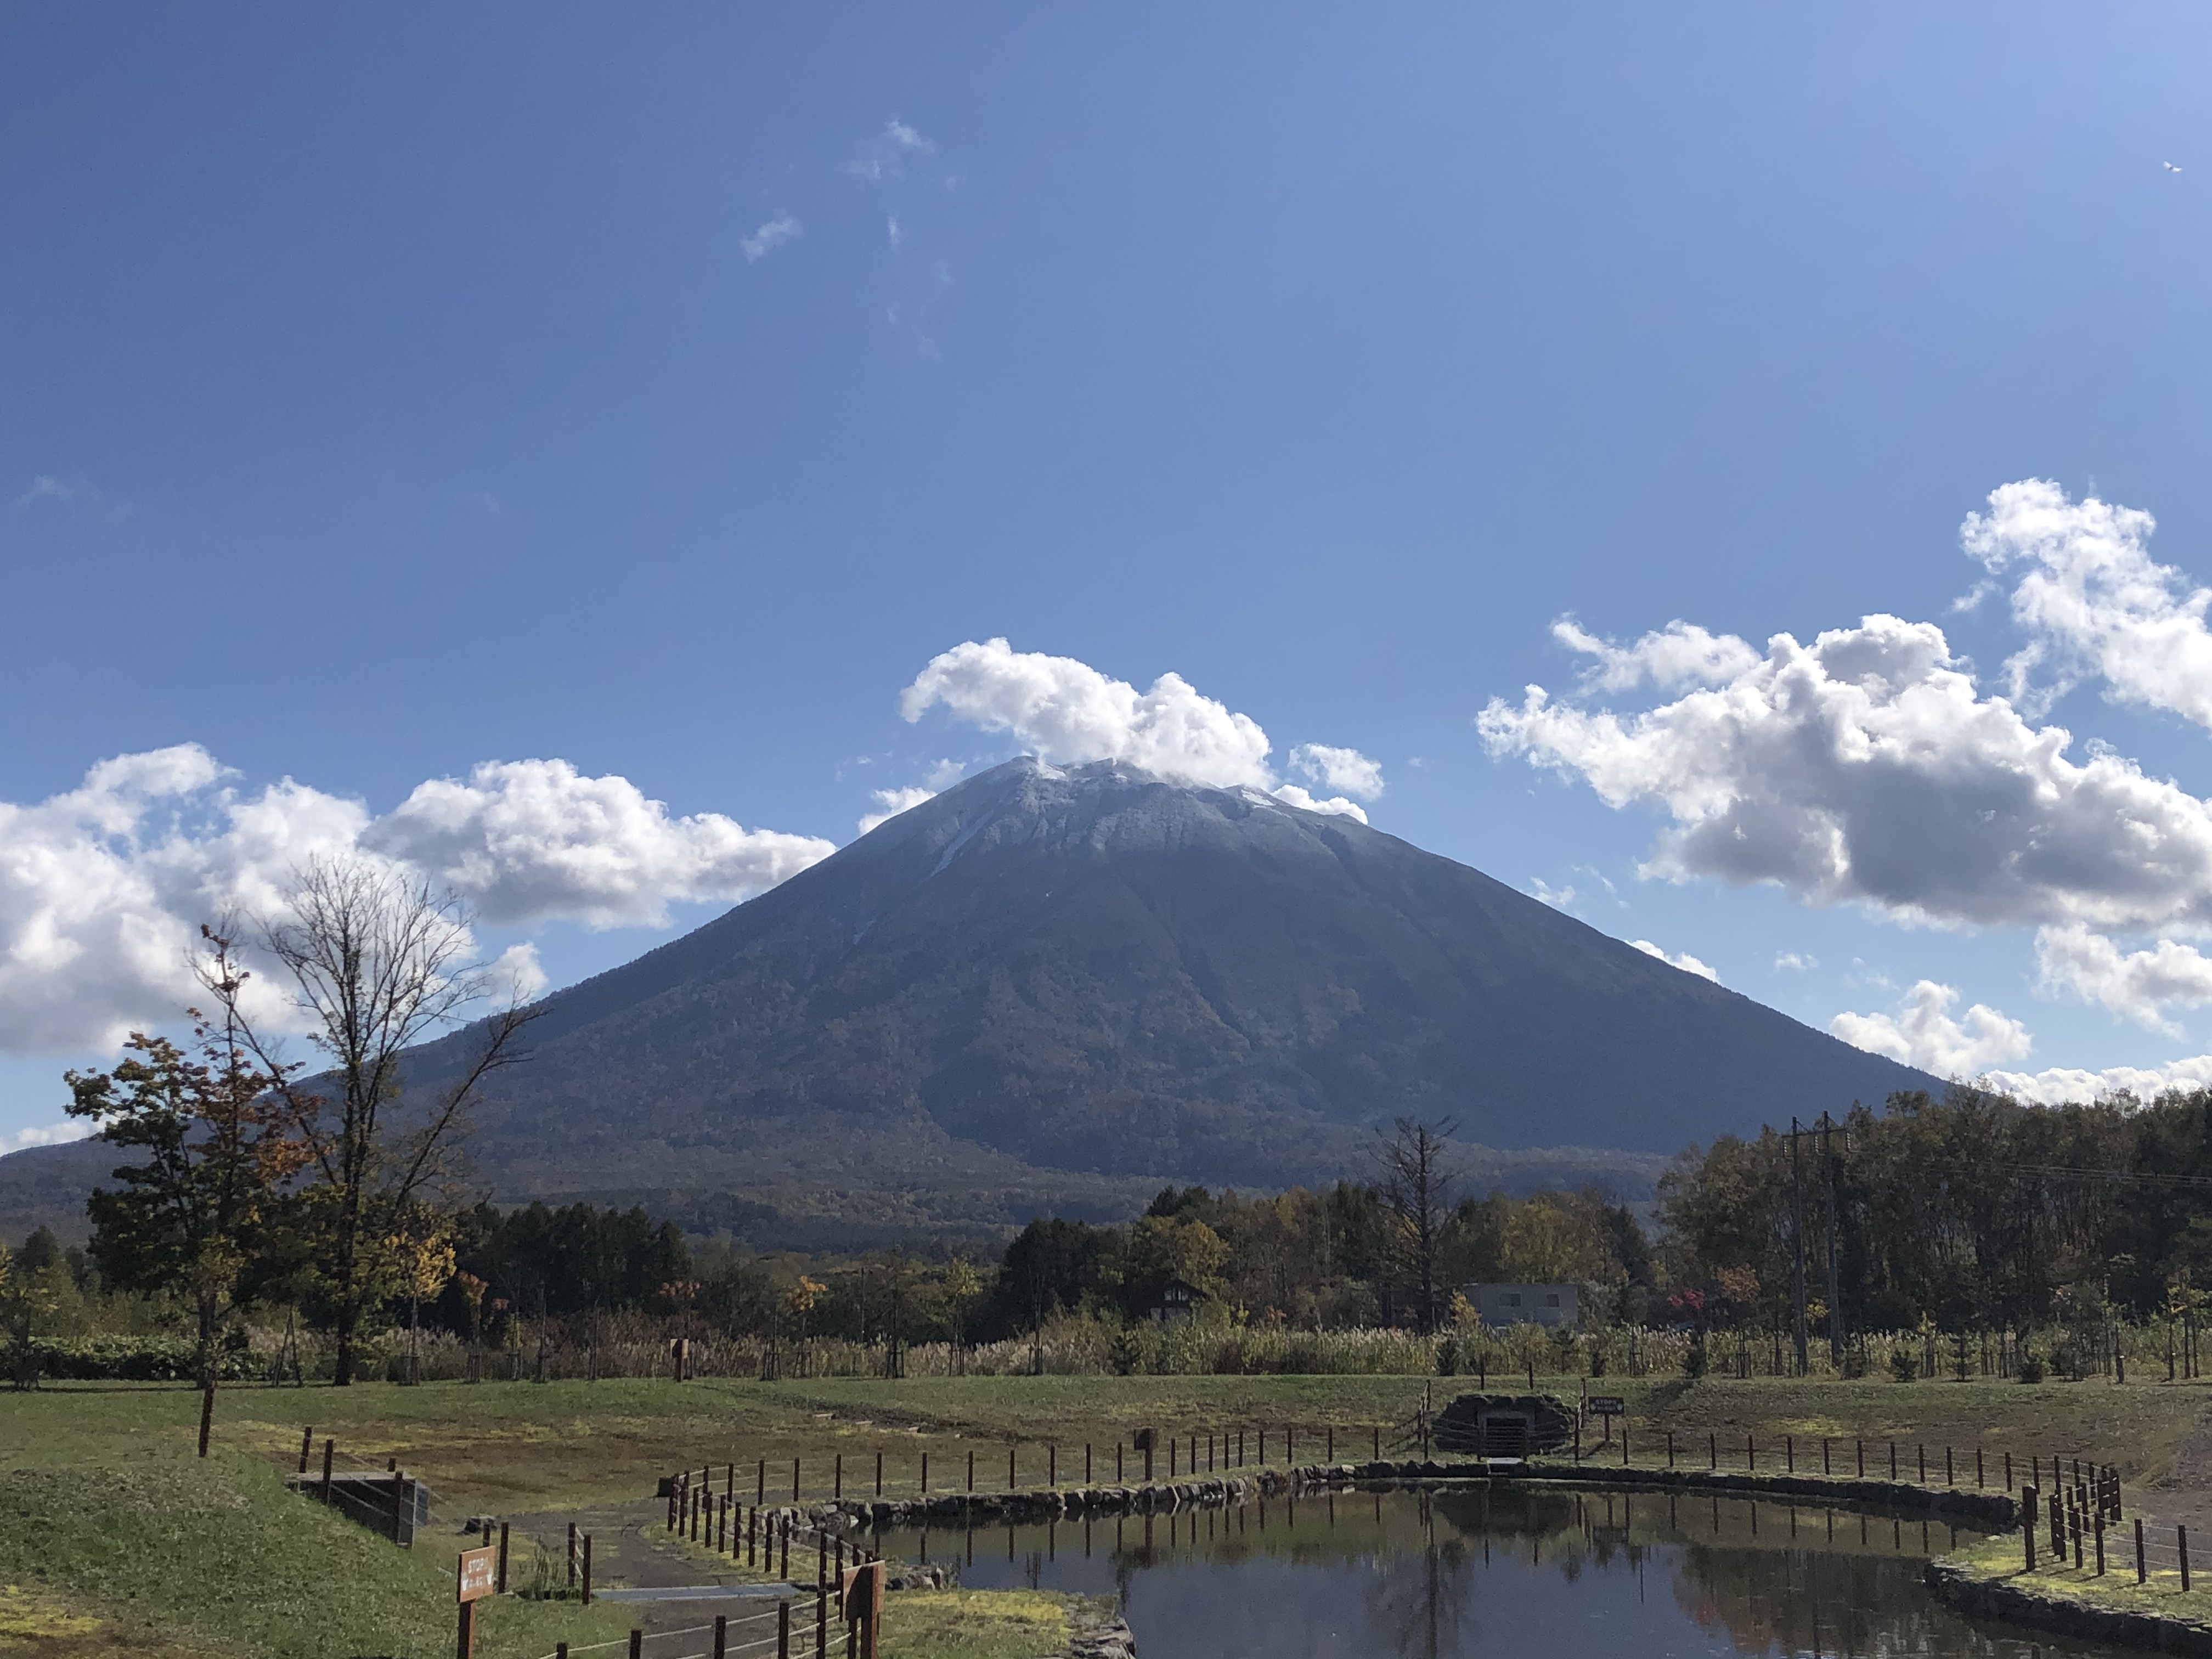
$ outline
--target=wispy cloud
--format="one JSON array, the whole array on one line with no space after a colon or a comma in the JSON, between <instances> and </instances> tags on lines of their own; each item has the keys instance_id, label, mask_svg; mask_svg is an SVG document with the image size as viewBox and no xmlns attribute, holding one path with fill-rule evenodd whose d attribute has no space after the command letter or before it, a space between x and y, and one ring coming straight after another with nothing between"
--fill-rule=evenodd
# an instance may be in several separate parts
<instances>
[{"instance_id":1,"label":"wispy cloud","mask_svg":"<svg viewBox=\"0 0 2212 1659\"><path fill-rule=\"evenodd\" d=\"M906 164L913 158L934 155L937 146L914 127L893 117L879 132L864 143L848 167L848 172L873 182L904 178Z\"/></svg>"},{"instance_id":2,"label":"wispy cloud","mask_svg":"<svg viewBox=\"0 0 2212 1659\"><path fill-rule=\"evenodd\" d=\"M748 263L757 262L781 246L804 234L804 225L788 211L780 210L749 235L741 240L740 246Z\"/></svg>"},{"instance_id":3,"label":"wispy cloud","mask_svg":"<svg viewBox=\"0 0 2212 1659\"><path fill-rule=\"evenodd\" d=\"M103 493L82 477L69 478L43 474L34 477L27 489L13 501L13 510L20 514L41 507L80 509L117 519L129 515L129 503L110 501Z\"/></svg>"}]
</instances>

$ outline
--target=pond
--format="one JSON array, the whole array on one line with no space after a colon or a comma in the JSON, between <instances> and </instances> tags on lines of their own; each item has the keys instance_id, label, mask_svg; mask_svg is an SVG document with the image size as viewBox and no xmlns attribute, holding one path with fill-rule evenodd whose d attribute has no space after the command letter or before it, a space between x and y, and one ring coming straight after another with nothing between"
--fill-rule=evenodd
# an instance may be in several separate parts
<instances>
[{"instance_id":1,"label":"pond","mask_svg":"<svg viewBox=\"0 0 2212 1659\"><path fill-rule=\"evenodd\" d=\"M1972 1656L1977 1659L2103 1654L2113 1650L1967 1620L1937 1603L1921 1581L1924 1562L1981 1534L1948 1523L1701 1495L1473 1482L1414 1490L1357 1491L1257 1501L1223 1510L966 1530L885 1533L879 1547L894 1557L955 1564L961 1583L975 1588L1034 1588L1118 1595L1142 1659L1486 1659L1540 1653L1546 1659L1759 1654Z\"/></svg>"}]
</instances>

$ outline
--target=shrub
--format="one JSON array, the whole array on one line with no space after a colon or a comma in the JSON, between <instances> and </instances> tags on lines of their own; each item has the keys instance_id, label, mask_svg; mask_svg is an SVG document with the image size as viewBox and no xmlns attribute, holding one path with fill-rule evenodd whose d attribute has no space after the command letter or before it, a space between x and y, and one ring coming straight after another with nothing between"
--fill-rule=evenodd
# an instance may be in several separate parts
<instances>
[{"instance_id":1,"label":"shrub","mask_svg":"<svg viewBox=\"0 0 2212 1659\"><path fill-rule=\"evenodd\" d=\"M2019 1380L2024 1383L2037 1383L2043 1381L2045 1374L2044 1363L2033 1349L2024 1346L2020 1349L2019 1364Z\"/></svg>"},{"instance_id":2,"label":"shrub","mask_svg":"<svg viewBox=\"0 0 2212 1659\"><path fill-rule=\"evenodd\" d=\"M63 1381L175 1382L196 1378L196 1340L186 1336L97 1334L34 1340L30 1346L29 1367L43 1376ZM218 1352L215 1368L218 1382L256 1381L266 1376L266 1364L239 1342L226 1343Z\"/></svg>"},{"instance_id":3,"label":"shrub","mask_svg":"<svg viewBox=\"0 0 2212 1659\"><path fill-rule=\"evenodd\" d=\"M1900 1345L1893 1348L1889 1360L1889 1367L1894 1380L1899 1382L1911 1382L1916 1378L1918 1366L1909 1346Z\"/></svg>"},{"instance_id":4,"label":"shrub","mask_svg":"<svg viewBox=\"0 0 2212 1659\"><path fill-rule=\"evenodd\" d=\"M1709 1359L1704 1332L1695 1333L1685 1351L1683 1366L1684 1375L1692 1379L1700 1378L1706 1373Z\"/></svg>"}]
</instances>

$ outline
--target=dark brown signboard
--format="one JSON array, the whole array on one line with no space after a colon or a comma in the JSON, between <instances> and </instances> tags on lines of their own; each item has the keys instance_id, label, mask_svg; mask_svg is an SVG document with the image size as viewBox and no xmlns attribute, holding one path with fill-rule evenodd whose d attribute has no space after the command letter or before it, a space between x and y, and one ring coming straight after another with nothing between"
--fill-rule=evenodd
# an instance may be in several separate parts
<instances>
[{"instance_id":1,"label":"dark brown signboard","mask_svg":"<svg viewBox=\"0 0 2212 1659\"><path fill-rule=\"evenodd\" d=\"M1588 1401L1588 1410L1594 1416L1618 1416L1625 1414L1625 1399L1620 1396L1591 1395Z\"/></svg>"},{"instance_id":2,"label":"dark brown signboard","mask_svg":"<svg viewBox=\"0 0 2212 1659\"><path fill-rule=\"evenodd\" d=\"M496 1549L487 1546L459 1553L457 1577L457 1601L463 1603L471 1602L494 1593L496 1574Z\"/></svg>"},{"instance_id":3,"label":"dark brown signboard","mask_svg":"<svg viewBox=\"0 0 2212 1659\"><path fill-rule=\"evenodd\" d=\"M884 1601L886 1569L884 1562L878 1561L845 1569L841 1582L841 1611L846 1622L872 1622L880 1618Z\"/></svg>"}]
</instances>

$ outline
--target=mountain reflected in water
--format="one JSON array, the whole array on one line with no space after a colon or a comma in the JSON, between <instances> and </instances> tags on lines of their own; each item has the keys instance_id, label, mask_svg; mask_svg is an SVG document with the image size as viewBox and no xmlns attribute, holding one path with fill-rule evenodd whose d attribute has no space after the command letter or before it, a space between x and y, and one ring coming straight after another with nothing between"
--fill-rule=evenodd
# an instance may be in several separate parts
<instances>
[{"instance_id":1,"label":"mountain reflected in water","mask_svg":"<svg viewBox=\"0 0 2212 1659\"><path fill-rule=\"evenodd\" d=\"M881 1546L892 1555L951 1564L973 1588L1027 1587L1118 1596L1146 1659L1494 1659L1539 1651L1547 1659L1684 1655L1934 1656L1937 1659L2002 1659L2102 1654L2111 1650L1967 1620L1936 1602L1921 1581L1923 1563L1976 1535L1942 1522L1730 1498L1479 1482L1432 1489L1321 1494L1178 1515L884 1534Z\"/></svg>"}]
</instances>

